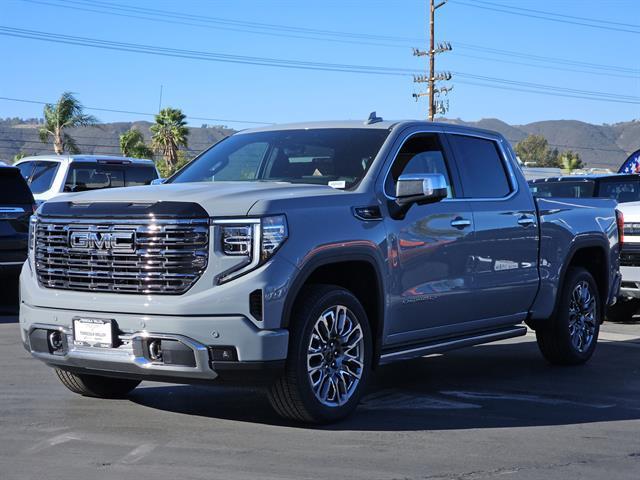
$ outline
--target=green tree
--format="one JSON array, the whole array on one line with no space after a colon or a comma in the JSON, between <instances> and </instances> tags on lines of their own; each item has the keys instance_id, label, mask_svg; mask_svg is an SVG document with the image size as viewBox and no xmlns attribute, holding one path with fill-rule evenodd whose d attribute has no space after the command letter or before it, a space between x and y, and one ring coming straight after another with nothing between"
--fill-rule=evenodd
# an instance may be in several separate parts
<instances>
[{"instance_id":1,"label":"green tree","mask_svg":"<svg viewBox=\"0 0 640 480\"><path fill-rule=\"evenodd\" d=\"M19 152L13 156L13 163L15 163L27 156L29 156L25 153L23 152Z\"/></svg>"},{"instance_id":2,"label":"green tree","mask_svg":"<svg viewBox=\"0 0 640 480\"><path fill-rule=\"evenodd\" d=\"M158 170L162 178L168 178L180 169L185 165L190 162L192 158L189 157L185 151L181 150L178 153L178 159L175 165L169 166L164 162L157 163Z\"/></svg>"},{"instance_id":3,"label":"green tree","mask_svg":"<svg viewBox=\"0 0 640 480\"><path fill-rule=\"evenodd\" d=\"M564 152L560 155L560 159L562 166L564 170L571 171L585 167L578 153L569 150Z\"/></svg>"},{"instance_id":4,"label":"green tree","mask_svg":"<svg viewBox=\"0 0 640 480\"><path fill-rule=\"evenodd\" d=\"M155 117L155 123L150 128L152 135L152 147L163 156L167 171L175 171L178 160L178 152L180 147L187 147L189 130L186 126L186 117L180 109L166 108L160 111Z\"/></svg>"},{"instance_id":5,"label":"green tree","mask_svg":"<svg viewBox=\"0 0 640 480\"><path fill-rule=\"evenodd\" d=\"M124 156L136 158L153 158L153 150L145 144L143 134L138 130L133 128L120 135L119 143L121 151Z\"/></svg>"},{"instance_id":6,"label":"green tree","mask_svg":"<svg viewBox=\"0 0 640 480\"><path fill-rule=\"evenodd\" d=\"M541 167L552 167L559 168L562 166L559 158L559 153L557 149L550 149L548 142L543 136L537 135L530 135L515 145L515 150L522 162L529 165Z\"/></svg>"},{"instance_id":7,"label":"green tree","mask_svg":"<svg viewBox=\"0 0 640 480\"><path fill-rule=\"evenodd\" d=\"M39 134L40 140L44 143L48 143L50 138L53 140L53 146L55 153L59 155L65 152L74 153L79 153L79 149L75 141L65 130L69 128L84 126L94 126L98 122L96 118L83 112L83 105L69 92L64 92L56 104L46 104L44 108L44 121L43 125L39 130Z\"/></svg>"}]
</instances>

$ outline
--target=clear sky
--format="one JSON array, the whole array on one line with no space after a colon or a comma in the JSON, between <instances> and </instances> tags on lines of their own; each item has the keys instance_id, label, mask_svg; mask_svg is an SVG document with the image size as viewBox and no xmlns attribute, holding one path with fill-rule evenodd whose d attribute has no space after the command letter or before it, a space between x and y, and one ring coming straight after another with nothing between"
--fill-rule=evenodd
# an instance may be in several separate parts
<instances>
[{"instance_id":1,"label":"clear sky","mask_svg":"<svg viewBox=\"0 0 640 480\"><path fill-rule=\"evenodd\" d=\"M426 69L426 59L412 56L411 46L425 48L427 27L426 0L180 0L1 0L0 29L0 97L52 102L64 91L74 91L86 106L145 113L158 111L160 85L163 89L162 105L182 108L193 125L223 123L236 128L250 125L228 121L271 122L335 119L365 119L371 110L388 119L425 117L426 101L415 102L411 95L418 90L409 73ZM451 0L437 12L436 39L452 43L453 51L438 56L437 69L455 72L448 117L475 120L491 117L518 124L551 119L576 119L598 124L640 119L640 0ZM41 117L42 105L0 100L0 117ZM103 122L151 119L142 115L90 110ZM215 61L221 59L256 63L311 62L312 70ZM116 50L114 42L127 43L116 47L128 50L152 47L163 56ZM322 69L355 70L344 65L373 67L366 73ZM95 40L106 41L107 50L85 46ZM49 33L57 43L36 40ZM221 122L201 120L192 117L225 119Z\"/></svg>"}]
</instances>

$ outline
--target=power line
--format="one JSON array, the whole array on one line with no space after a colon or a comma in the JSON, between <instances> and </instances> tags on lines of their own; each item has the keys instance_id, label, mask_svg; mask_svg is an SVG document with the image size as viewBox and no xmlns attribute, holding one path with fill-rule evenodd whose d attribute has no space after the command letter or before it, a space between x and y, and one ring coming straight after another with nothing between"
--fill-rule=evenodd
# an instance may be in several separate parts
<instances>
[{"instance_id":1,"label":"power line","mask_svg":"<svg viewBox=\"0 0 640 480\"><path fill-rule=\"evenodd\" d=\"M597 23L607 24L617 26L623 26L640 29L640 24L633 24L611 21L600 19L555 13L556 12L543 11L534 9L501 4L485 0L471 0L476 3L495 6L515 10L552 16L574 20L578 20Z\"/></svg>"},{"instance_id":2,"label":"power line","mask_svg":"<svg viewBox=\"0 0 640 480\"><path fill-rule=\"evenodd\" d=\"M233 55L211 52L195 51L111 41L82 37L77 37L66 35L0 26L0 35L32 39L56 43L68 44L112 50L209 61L256 65L293 69L314 70L367 74L401 76L418 73L413 69L385 67L366 65L359 65L328 63ZM541 89L545 92L550 89L558 92L579 93L586 99L590 99L602 101L609 99L613 102L637 104L640 97L589 91L571 89L567 88L484 76L482 80ZM153 114L119 110L101 109L121 113L149 115ZM200 117L190 117L198 120L225 121L230 120L208 119ZM480 78L463 72L456 73L471 78Z\"/></svg>"},{"instance_id":3,"label":"power line","mask_svg":"<svg viewBox=\"0 0 640 480\"><path fill-rule=\"evenodd\" d=\"M314 29L273 24L250 22L198 15L189 15L183 13L100 2L89 2L85 0L57 0L61 2L70 3L75 5L67 5L40 0L22 0L27 2L96 13L120 16L173 24L181 24L206 28L229 30L262 35L271 35L310 40L315 40L399 48L408 48L409 43L423 40L409 37L396 37L357 33ZM457 48L481 51L485 53L493 53L497 55L531 59L536 61L549 63L582 66L589 68L598 69L608 72L612 70L640 75L640 69L591 63L565 59L541 56L463 43L456 43ZM182 18L194 20L191 22L175 22L166 18ZM392 42L407 42L405 46L393 43L379 43L383 41ZM136 12L136 15L117 13L117 11ZM300 33L293 36L283 32L294 31ZM82 8L76 5L88 5L95 8ZM227 28L223 25L234 25L234 28ZM206 24L192 23L197 20ZM484 58L467 55L472 58ZM591 72L577 72L581 73L593 73ZM351 39L361 39L356 41ZM154 17L144 16L153 15ZM255 30L259 28L264 30Z\"/></svg>"},{"instance_id":4,"label":"power line","mask_svg":"<svg viewBox=\"0 0 640 480\"><path fill-rule=\"evenodd\" d=\"M237 120L213 118L200 117L186 116L187 119L203 121L226 122L230 123L253 124L271 125L273 122L242 120ZM121 113L126 114L148 116L155 117L156 114L152 113L113 109L97 107L92 107L84 106L84 108L88 110L109 112L112 113ZM0 100L37 104L43 105L50 104L54 104L57 102L47 102L6 97L0 97ZM2 34L1 30L0 34Z\"/></svg>"},{"instance_id":5,"label":"power line","mask_svg":"<svg viewBox=\"0 0 640 480\"><path fill-rule=\"evenodd\" d=\"M593 28L610 31L615 31L636 34L640 34L640 27L634 26L639 29L634 29L610 26L576 20L572 20L565 18L556 18L549 15L555 15L548 12L538 13L528 13L516 10L509 10L512 8L518 8L490 2L472 3L461 0L455 0L455 4L486 10L531 18L541 19L558 23L569 24ZM590 19L589 22L596 22ZM572 17L577 19L582 17ZM535 12L541 11L529 10Z\"/></svg>"}]
</instances>

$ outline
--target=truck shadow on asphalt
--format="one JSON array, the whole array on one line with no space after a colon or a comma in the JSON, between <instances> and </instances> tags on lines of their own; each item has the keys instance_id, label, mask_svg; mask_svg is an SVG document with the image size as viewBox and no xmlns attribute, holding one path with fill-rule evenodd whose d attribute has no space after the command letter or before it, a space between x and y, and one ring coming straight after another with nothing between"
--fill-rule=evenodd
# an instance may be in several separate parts
<instances>
[{"instance_id":1,"label":"truck shadow on asphalt","mask_svg":"<svg viewBox=\"0 0 640 480\"><path fill-rule=\"evenodd\" d=\"M562 425L636 419L640 419L640 343L602 342L590 364L577 367L552 367L542 359L534 341L523 343L487 345L449 353L442 356L420 359L379 368L371 377L371 384L355 413L347 419L336 424L314 428L329 430L393 431L436 430ZM132 393L130 400L140 405L156 409L189 415L281 426L304 426L280 419L271 409L264 392L223 386L157 386L146 384Z\"/></svg>"}]
</instances>

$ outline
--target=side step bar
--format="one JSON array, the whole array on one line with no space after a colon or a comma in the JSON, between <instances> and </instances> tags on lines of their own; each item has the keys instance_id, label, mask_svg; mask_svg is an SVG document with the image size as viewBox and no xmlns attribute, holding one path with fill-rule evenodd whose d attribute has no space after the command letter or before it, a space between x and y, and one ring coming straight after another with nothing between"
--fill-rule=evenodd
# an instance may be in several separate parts
<instances>
[{"instance_id":1,"label":"side step bar","mask_svg":"<svg viewBox=\"0 0 640 480\"><path fill-rule=\"evenodd\" d=\"M461 337L444 339L438 341L434 341L420 345L415 345L382 353L379 364L382 365L396 361L409 359L447 351L460 348L502 340L525 335L527 332L527 326L516 326L503 329L481 332L471 335Z\"/></svg>"}]
</instances>

